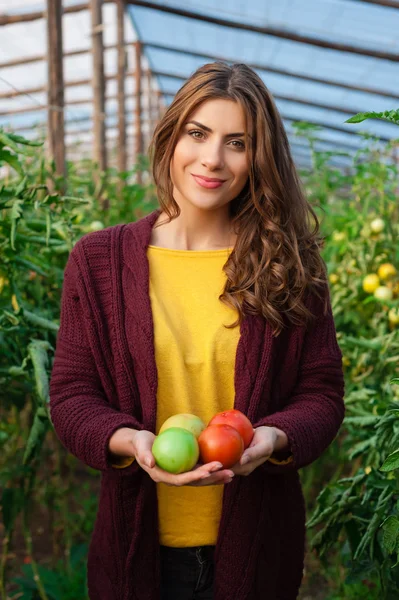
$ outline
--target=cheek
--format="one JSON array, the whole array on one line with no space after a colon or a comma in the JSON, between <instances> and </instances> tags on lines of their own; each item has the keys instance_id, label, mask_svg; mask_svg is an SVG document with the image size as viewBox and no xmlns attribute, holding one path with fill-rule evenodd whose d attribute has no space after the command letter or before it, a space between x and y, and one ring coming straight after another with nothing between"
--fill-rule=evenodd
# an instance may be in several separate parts
<instances>
[{"instance_id":1,"label":"cheek","mask_svg":"<svg viewBox=\"0 0 399 600\"><path fill-rule=\"evenodd\" d=\"M246 163L244 165L242 164L236 166L236 176L237 186L244 186L248 178L249 174L248 169Z\"/></svg>"},{"instance_id":2,"label":"cheek","mask_svg":"<svg viewBox=\"0 0 399 600\"><path fill-rule=\"evenodd\" d=\"M178 170L179 169L184 168L188 164L190 164L195 155L195 151L193 149L193 145L188 143L184 138L179 141L175 148L174 155L174 168Z\"/></svg>"}]
</instances>

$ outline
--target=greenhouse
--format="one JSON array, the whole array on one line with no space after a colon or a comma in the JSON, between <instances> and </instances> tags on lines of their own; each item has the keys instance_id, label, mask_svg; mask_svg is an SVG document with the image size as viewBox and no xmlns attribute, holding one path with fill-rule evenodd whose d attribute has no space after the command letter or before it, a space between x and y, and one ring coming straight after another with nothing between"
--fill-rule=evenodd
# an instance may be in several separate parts
<instances>
[{"instance_id":1,"label":"greenhouse","mask_svg":"<svg viewBox=\"0 0 399 600\"><path fill-rule=\"evenodd\" d=\"M399 0L290 0L217 3L169 0L0 0L0 485L0 600L207 600L396 600L399 596Z\"/></svg>"}]
</instances>

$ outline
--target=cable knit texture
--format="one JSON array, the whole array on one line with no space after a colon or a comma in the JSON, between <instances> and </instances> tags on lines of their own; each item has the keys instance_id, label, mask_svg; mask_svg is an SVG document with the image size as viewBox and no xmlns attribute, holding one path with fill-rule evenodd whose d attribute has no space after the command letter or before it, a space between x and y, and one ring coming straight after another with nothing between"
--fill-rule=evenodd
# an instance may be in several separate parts
<instances>
[{"instance_id":1,"label":"cable knit texture","mask_svg":"<svg viewBox=\"0 0 399 600\"><path fill-rule=\"evenodd\" d=\"M66 448L87 465L102 472L98 510L89 548L87 571L90 600L158 600L160 595L160 567L156 485L135 461L124 469L114 468L108 452L109 440L116 429L126 427L156 431L157 369L155 359L153 322L149 292L149 268L147 253L152 227L160 213L159 208L135 222L113 226L84 236L74 246L65 268L59 330L50 385L50 414L57 435ZM337 340L327 286L328 311L323 315L322 304L316 297L309 297L309 307L317 318L312 327L287 327L277 338L273 337L269 323L261 316L246 316L241 324L235 362L234 382L235 390L234 407L248 415L255 428L262 425L276 426L287 434L290 446L287 452L274 453L277 460L285 460L291 451L293 459L285 464L268 461L247 477L236 477L224 490L222 512L215 554L215 600L296 600L302 578L305 547L305 506L298 470L316 460L334 439L344 418L344 384L341 353Z\"/></svg>"}]
</instances>

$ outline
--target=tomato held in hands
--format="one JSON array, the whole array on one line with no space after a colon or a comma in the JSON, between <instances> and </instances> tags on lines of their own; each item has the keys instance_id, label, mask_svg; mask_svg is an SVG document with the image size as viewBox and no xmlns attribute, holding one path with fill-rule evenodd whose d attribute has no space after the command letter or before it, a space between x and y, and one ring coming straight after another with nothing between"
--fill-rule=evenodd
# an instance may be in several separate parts
<instances>
[{"instance_id":1,"label":"tomato held in hands","mask_svg":"<svg viewBox=\"0 0 399 600\"><path fill-rule=\"evenodd\" d=\"M173 427L177 427L185 429L191 432L198 439L199 435L205 428L205 424L200 418L195 415L186 413L180 413L174 415L170 417L164 422L159 431L159 434Z\"/></svg>"},{"instance_id":2,"label":"tomato held in hands","mask_svg":"<svg viewBox=\"0 0 399 600\"><path fill-rule=\"evenodd\" d=\"M173 427L158 435L155 440L152 447L152 453L158 466L162 469L170 473L179 474L191 470L197 462L199 457L199 448L197 440L194 434L185 429L181 428Z\"/></svg>"},{"instance_id":3,"label":"tomato held in hands","mask_svg":"<svg viewBox=\"0 0 399 600\"><path fill-rule=\"evenodd\" d=\"M229 425L218 424L208 426L199 436L198 441L201 459L204 464L215 461L220 462L224 468L228 468L239 462L244 450L244 443L242 438L238 431Z\"/></svg>"},{"instance_id":4,"label":"tomato held in hands","mask_svg":"<svg viewBox=\"0 0 399 600\"><path fill-rule=\"evenodd\" d=\"M250 444L254 435L254 430L250 421L240 410L233 409L218 413L213 417L209 423L209 425L223 424L228 425L236 429L240 434L244 442L244 449L246 449Z\"/></svg>"}]
</instances>

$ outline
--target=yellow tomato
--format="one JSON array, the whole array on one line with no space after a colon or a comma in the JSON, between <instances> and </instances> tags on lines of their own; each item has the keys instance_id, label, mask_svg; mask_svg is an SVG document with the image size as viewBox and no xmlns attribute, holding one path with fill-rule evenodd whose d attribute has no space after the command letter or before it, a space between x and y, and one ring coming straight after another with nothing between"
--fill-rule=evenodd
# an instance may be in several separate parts
<instances>
[{"instance_id":1,"label":"yellow tomato","mask_svg":"<svg viewBox=\"0 0 399 600\"><path fill-rule=\"evenodd\" d=\"M335 273L331 273L329 276L329 280L331 284L336 284L339 280L339 278L337 274Z\"/></svg>"},{"instance_id":2,"label":"yellow tomato","mask_svg":"<svg viewBox=\"0 0 399 600\"><path fill-rule=\"evenodd\" d=\"M88 229L91 231L96 231L104 229L105 226L104 225L101 221L94 221L89 224Z\"/></svg>"},{"instance_id":3,"label":"yellow tomato","mask_svg":"<svg viewBox=\"0 0 399 600\"><path fill-rule=\"evenodd\" d=\"M374 292L374 296L378 299L384 301L388 300L392 300L393 296L393 291L386 286L379 286Z\"/></svg>"},{"instance_id":4,"label":"yellow tomato","mask_svg":"<svg viewBox=\"0 0 399 600\"><path fill-rule=\"evenodd\" d=\"M368 274L363 280L363 289L366 293L370 293L370 294L374 293L377 288L379 287L380 283L380 282L379 278L377 274Z\"/></svg>"},{"instance_id":5,"label":"yellow tomato","mask_svg":"<svg viewBox=\"0 0 399 600\"><path fill-rule=\"evenodd\" d=\"M13 308L15 312L18 312L19 310L19 305L15 294L13 294L11 298L11 303Z\"/></svg>"},{"instance_id":6,"label":"yellow tomato","mask_svg":"<svg viewBox=\"0 0 399 600\"><path fill-rule=\"evenodd\" d=\"M388 314L389 323L393 326L399 325L399 309L397 308L391 308Z\"/></svg>"},{"instance_id":7,"label":"yellow tomato","mask_svg":"<svg viewBox=\"0 0 399 600\"><path fill-rule=\"evenodd\" d=\"M332 235L333 240L337 242L343 241L346 237L346 233L335 230Z\"/></svg>"},{"instance_id":8,"label":"yellow tomato","mask_svg":"<svg viewBox=\"0 0 399 600\"><path fill-rule=\"evenodd\" d=\"M382 263L378 269L378 274L381 280L389 280L393 278L396 274L396 269L394 265L390 263Z\"/></svg>"},{"instance_id":9,"label":"yellow tomato","mask_svg":"<svg viewBox=\"0 0 399 600\"><path fill-rule=\"evenodd\" d=\"M380 233L384 230L385 226L385 224L384 220L380 218L377 218L372 221L371 220L370 227L372 232L375 233Z\"/></svg>"},{"instance_id":10,"label":"yellow tomato","mask_svg":"<svg viewBox=\"0 0 399 600\"><path fill-rule=\"evenodd\" d=\"M5 286L5 278L1 276L0 277L0 294L1 294Z\"/></svg>"}]
</instances>

